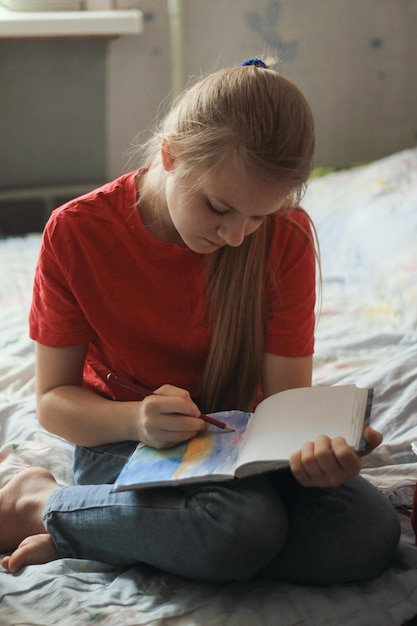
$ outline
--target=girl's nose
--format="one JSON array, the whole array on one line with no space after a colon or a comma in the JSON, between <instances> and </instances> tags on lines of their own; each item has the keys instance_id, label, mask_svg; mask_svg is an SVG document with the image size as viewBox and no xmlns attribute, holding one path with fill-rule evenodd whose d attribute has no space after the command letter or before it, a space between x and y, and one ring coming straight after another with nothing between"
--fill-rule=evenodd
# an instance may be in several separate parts
<instances>
[{"instance_id":1,"label":"girl's nose","mask_svg":"<svg viewBox=\"0 0 417 626\"><path fill-rule=\"evenodd\" d=\"M226 244L233 247L237 247L241 245L245 237L250 231L249 224L249 220L246 218L240 218L226 224L228 225L224 224L218 227L217 232L218 234Z\"/></svg>"}]
</instances>

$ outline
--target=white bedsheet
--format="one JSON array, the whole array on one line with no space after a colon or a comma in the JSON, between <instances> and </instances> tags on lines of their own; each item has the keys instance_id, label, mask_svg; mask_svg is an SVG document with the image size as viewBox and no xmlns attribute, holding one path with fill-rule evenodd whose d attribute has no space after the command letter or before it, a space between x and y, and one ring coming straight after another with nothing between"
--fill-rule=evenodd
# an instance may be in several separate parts
<instances>
[{"instance_id":1,"label":"white bedsheet","mask_svg":"<svg viewBox=\"0 0 417 626\"><path fill-rule=\"evenodd\" d=\"M409 504L411 488L417 481L417 458L410 446L417 438L417 150L409 150L357 169L333 174L313 181L303 204L316 222L322 247L323 277L323 307L317 331L314 384L351 382L375 388L372 424L384 434L384 444L365 460L363 474L392 497L393 503ZM401 514L402 538L394 563L380 578L365 583L309 588L258 580L249 583L220 585L194 582L160 573L146 566L120 570L95 562L66 559L43 565L27 567L16 576L0 570L0 626L16 624L76 626L98 623L104 625L128 625L281 626L399 626L417 614L417 551L408 516ZM34 397L34 356L32 343L27 336L27 318L33 274L40 238L36 235L24 238L11 238L0 241L0 484L4 484L14 473L29 465L42 465L51 470L62 485L72 482L71 469L72 446L43 431L37 424Z\"/></svg>"}]
</instances>

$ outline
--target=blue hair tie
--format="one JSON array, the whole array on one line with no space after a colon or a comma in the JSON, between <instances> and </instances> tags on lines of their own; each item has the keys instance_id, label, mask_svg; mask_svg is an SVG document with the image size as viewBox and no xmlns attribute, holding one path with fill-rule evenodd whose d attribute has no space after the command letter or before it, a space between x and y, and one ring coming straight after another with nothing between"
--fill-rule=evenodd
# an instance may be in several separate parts
<instances>
[{"instance_id":1,"label":"blue hair tie","mask_svg":"<svg viewBox=\"0 0 417 626\"><path fill-rule=\"evenodd\" d=\"M267 66L261 59L257 58L252 58L245 61L240 65L245 66L254 66L263 68L267 69Z\"/></svg>"}]
</instances>

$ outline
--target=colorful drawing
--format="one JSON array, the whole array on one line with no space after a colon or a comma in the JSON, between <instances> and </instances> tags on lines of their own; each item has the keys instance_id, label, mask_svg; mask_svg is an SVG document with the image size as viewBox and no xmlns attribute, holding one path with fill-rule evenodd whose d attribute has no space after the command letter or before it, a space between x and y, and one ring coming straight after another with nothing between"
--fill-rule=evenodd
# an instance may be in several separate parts
<instances>
[{"instance_id":1,"label":"colorful drawing","mask_svg":"<svg viewBox=\"0 0 417 626\"><path fill-rule=\"evenodd\" d=\"M213 474L220 475L232 475L242 439L246 430L250 414L238 411L216 413L215 417L225 422L235 430L231 432L224 431L211 425L208 430L187 442L166 450L158 450L146 446L137 448L119 476L115 484L115 490L127 489L131 486L136 485L166 482L194 477L207 477Z\"/></svg>"}]
</instances>

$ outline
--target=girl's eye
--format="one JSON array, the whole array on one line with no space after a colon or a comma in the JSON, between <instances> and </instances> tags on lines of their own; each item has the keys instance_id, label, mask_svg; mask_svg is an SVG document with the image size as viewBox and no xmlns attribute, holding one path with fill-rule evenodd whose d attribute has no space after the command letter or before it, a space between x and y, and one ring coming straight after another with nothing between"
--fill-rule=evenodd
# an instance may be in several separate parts
<instances>
[{"instance_id":1,"label":"girl's eye","mask_svg":"<svg viewBox=\"0 0 417 626\"><path fill-rule=\"evenodd\" d=\"M218 216L223 216L228 212L226 211L220 211L213 206L209 201L207 204L209 211Z\"/></svg>"},{"instance_id":2,"label":"girl's eye","mask_svg":"<svg viewBox=\"0 0 417 626\"><path fill-rule=\"evenodd\" d=\"M229 210L220 210L213 206L211 202L207 200L206 204L210 212L217 216L223 217L227 215L229 212ZM267 218L269 216L252 216L251 219L256 222L260 223L264 222Z\"/></svg>"}]
</instances>

